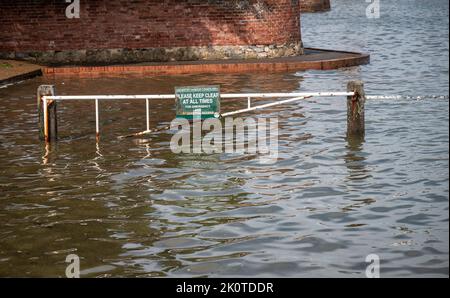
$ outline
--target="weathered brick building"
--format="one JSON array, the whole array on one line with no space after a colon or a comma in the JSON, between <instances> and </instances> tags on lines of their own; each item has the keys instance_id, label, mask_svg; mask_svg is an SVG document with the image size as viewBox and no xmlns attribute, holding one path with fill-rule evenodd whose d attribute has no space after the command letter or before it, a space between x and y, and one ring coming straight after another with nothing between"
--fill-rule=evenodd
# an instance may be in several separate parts
<instances>
[{"instance_id":1,"label":"weathered brick building","mask_svg":"<svg viewBox=\"0 0 450 298\"><path fill-rule=\"evenodd\" d=\"M299 55L303 53L300 24L300 0L136 0L132 1L114 0L79 1L79 12L74 0L70 4L63 0L1 0L0 5L0 58L26 59L46 64L103 64L154 61L176 61L206 59L252 58L264 58Z\"/></svg>"}]
</instances>

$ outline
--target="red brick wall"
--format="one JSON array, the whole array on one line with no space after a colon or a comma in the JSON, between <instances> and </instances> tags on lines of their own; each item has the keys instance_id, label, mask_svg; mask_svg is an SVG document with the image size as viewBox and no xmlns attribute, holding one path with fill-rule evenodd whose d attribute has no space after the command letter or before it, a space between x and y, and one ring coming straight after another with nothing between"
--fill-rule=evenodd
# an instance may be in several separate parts
<instances>
[{"instance_id":1,"label":"red brick wall","mask_svg":"<svg viewBox=\"0 0 450 298\"><path fill-rule=\"evenodd\" d=\"M330 4L330 0L300 0L301 6L301 12L315 12L326 11L330 10L331 6Z\"/></svg>"},{"instance_id":2,"label":"red brick wall","mask_svg":"<svg viewBox=\"0 0 450 298\"><path fill-rule=\"evenodd\" d=\"M63 0L0 0L0 52L15 51L25 52L30 51L59 51L89 49L103 49L126 48L132 49L147 48L204 46L217 45L279 45L301 41L299 13L301 8L298 0L138 0L131 1L125 0L81 0L80 4L81 11L79 19L69 19L64 15L68 4Z\"/></svg>"}]
</instances>

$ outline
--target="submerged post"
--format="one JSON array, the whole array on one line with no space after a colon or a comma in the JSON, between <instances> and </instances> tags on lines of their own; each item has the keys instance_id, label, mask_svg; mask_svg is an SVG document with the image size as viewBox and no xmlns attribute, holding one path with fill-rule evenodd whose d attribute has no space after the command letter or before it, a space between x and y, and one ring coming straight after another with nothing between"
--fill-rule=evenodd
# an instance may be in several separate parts
<instances>
[{"instance_id":1,"label":"submerged post","mask_svg":"<svg viewBox=\"0 0 450 298\"><path fill-rule=\"evenodd\" d=\"M95 110L96 128L96 142L98 143L100 139L99 121L99 100L97 99L95 99Z\"/></svg>"},{"instance_id":2,"label":"submerged post","mask_svg":"<svg viewBox=\"0 0 450 298\"><path fill-rule=\"evenodd\" d=\"M149 100L150 99L146 98L146 129L147 127L146 131L150 131L150 115L149 106L150 102L149 104Z\"/></svg>"},{"instance_id":3,"label":"submerged post","mask_svg":"<svg viewBox=\"0 0 450 298\"><path fill-rule=\"evenodd\" d=\"M43 99L44 96L55 96L55 87L52 85L42 85L38 87L37 94L38 116L39 136L40 140L48 142L57 140L57 106L56 101Z\"/></svg>"},{"instance_id":4,"label":"submerged post","mask_svg":"<svg viewBox=\"0 0 450 298\"><path fill-rule=\"evenodd\" d=\"M364 88L364 83L361 81L350 81L347 86L347 92L353 92L356 94L347 97L347 137L364 137L365 133L365 102L366 98Z\"/></svg>"}]
</instances>

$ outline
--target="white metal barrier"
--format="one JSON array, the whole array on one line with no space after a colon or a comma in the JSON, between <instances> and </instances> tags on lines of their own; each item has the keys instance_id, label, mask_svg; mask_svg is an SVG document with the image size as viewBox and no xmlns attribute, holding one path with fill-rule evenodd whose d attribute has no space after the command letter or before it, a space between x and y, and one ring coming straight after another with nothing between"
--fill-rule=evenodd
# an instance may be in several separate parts
<instances>
[{"instance_id":1,"label":"white metal barrier","mask_svg":"<svg viewBox=\"0 0 450 298\"><path fill-rule=\"evenodd\" d=\"M355 92L317 92L313 93L238 93L222 94L220 95L221 99L237 99L242 98L247 100L247 108L227 113L220 115L223 117L249 112L274 106L289 103L313 97L353 96ZM44 107L48 105L48 101L60 101L83 100L95 100L95 108L96 130L97 138L100 134L99 115L99 101L108 100L146 100L146 131L139 133L139 135L145 134L151 132L150 127L150 100L175 100L175 94L166 94L164 95L106 95L60 96L43 96L42 98ZM272 103L256 106L252 106L252 99L256 98L260 99L275 98L290 98L286 100L277 101ZM47 119L47 109L44 109L44 119ZM48 126L44 129L48 132ZM44 124L49 121L44 120Z\"/></svg>"},{"instance_id":2,"label":"white metal barrier","mask_svg":"<svg viewBox=\"0 0 450 298\"><path fill-rule=\"evenodd\" d=\"M365 96L363 88L363 83L358 81L348 83L347 92L313 92L281 93L225 93L219 95L221 99L247 99L247 108L222 114L222 118L234 115L253 111L315 97L347 97L347 109L350 116L347 120L349 125L349 131L354 131L359 133L364 131L364 120L363 111ZM99 112L100 106L99 102L109 100L146 100L146 131L141 132L133 135L143 135L152 132L150 128L150 100L175 100L176 94L142 95L82 95L54 96L54 86L48 85L43 85L38 88L38 103L40 122L40 130L41 136L45 141L49 142L49 131L55 132L50 139L57 139L56 132L56 109L55 102L77 100L91 100L95 101L95 115L97 142L100 135ZM277 98L282 100L260 105L252 105L252 99L269 99ZM51 112L52 121L49 121L49 106L55 107ZM361 107L360 103L362 103L362 115L355 107ZM51 122L52 129L48 130ZM363 117L358 117L359 113Z\"/></svg>"}]
</instances>

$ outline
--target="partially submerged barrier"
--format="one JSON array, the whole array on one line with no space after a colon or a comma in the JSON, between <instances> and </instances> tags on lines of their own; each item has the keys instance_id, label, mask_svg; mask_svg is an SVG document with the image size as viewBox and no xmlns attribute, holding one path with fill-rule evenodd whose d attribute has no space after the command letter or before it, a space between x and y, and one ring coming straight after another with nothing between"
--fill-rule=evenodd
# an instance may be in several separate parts
<instances>
[{"instance_id":1,"label":"partially submerged barrier","mask_svg":"<svg viewBox=\"0 0 450 298\"><path fill-rule=\"evenodd\" d=\"M347 136L364 136L365 132L365 102L366 98L364 90L364 84L360 81L352 81L348 83L347 92L326 92L304 93L238 93L220 94L220 99L243 99L247 100L247 108L227 113L220 114L221 118L254 111L316 97L347 97ZM100 124L99 119L100 101L113 100L145 100L146 104L146 131L134 134L136 136L147 134L153 132L150 128L150 101L158 99L171 100L176 100L176 94L154 95L109 95L61 96L55 95L55 87L52 85L41 85L38 89L37 93L39 124L39 138L47 143L58 140L57 117L57 102L76 100L90 100L95 102L96 137L97 143L100 138ZM266 104L253 106L252 99L266 99L271 98L285 99Z\"/></svg>"}]
</instances>

